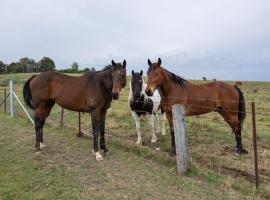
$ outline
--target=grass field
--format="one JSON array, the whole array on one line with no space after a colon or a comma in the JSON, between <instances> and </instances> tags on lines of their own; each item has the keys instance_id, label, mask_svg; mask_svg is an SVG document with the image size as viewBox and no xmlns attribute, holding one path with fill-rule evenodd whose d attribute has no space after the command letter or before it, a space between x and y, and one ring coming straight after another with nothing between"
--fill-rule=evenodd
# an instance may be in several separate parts
<instances>
[{"instance_id":1,"label":"grass field","mask_svg":"<svg viewBox=\"0 0 270 200\"><path fill-rule=\"evenodd\" d=\"M15 102L16 118L11 118L4 113L0 113L0 148L1 152L0 163L0 199L256 199L270 199L270 83L256 82L243 82L242 88L247 102L247 118L244 124L243 141L244 145L249 151L249 155L238 157L233 152L235 141L230 129L219 115L215 113L194 117L186 118L190 161L190 169L184 177L176 176L175 158L168 156L167 151L170 145L169 129L166 136L158 135L158 142L154 145L150 145L150 136L147 121L143 119L143 146L135 146L136 136L135 124L127 107L128 84L120 96L120 101L114 101L109 111L106 122L107 134L107 140L111 153L106 157L104 162L97 163L90 153L92 141L76 137L78 118L78 113L64 110L64 125L60 127L60 116L61 110L59 106L54 107L44 129L44 138L47 148L38 156L34 154L34 129ZM254 189L252 135L250 102L254 100L256 104L260 179L260 190ZM15 91L22 101L22 84L32 75L28 74L14 74L16 75L0 76L0 81L13 79L15 84ZM89 133L89 122L90 118L88 114L82 114L82 128L85 133ZM3 96L0 90L0 102ZM158 146L160 151L155 150ZM1 112L4 108L0 107Z\"/></svg>"}]
</instances>

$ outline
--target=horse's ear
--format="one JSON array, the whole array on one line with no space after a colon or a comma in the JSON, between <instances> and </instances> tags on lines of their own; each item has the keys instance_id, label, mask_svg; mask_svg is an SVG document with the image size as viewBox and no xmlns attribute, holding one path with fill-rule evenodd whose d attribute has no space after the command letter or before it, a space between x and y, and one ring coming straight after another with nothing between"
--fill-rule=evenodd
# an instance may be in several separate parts
<instances>
[{"instance_id":1,"label":"horse's ear","mask_svg":"<svg viewBox=\"0 0 270 200\"><path fill-rule=\"evenodd\" d=\"M132 69L132 75L134 75L134 71Z\"/></svg>"},{"instance_id":2,"label":"horse's ear","mask_svg":"<svg viewBox=\"0 0 270 200\"><path fill-rule=\"evenodd\" d=\"M126 60L124 60L123 62L123 66L125 69L126 65Z\"/></svg>"},{"instance_id":3,"label":"horse's ear","mask_svg":"<svg viewBox=\"0 0 270 200\"><path fill-rule=\"evenodd\" d=\"M162 62L160 58L158 58L158 65L160 66Z\"/></svg>"},{"instance_id":4,"label":"horse's ear","mask_svg":"<svg viewBox=\"0 0 270 200\"><path fill-rule=\"evenodd\" d=\"M143 71L141 69L140 74L141 77L143 75Z\"/></svg>"},{"instance_id":5,"label":"horse's ear","mask_svg":"<svg viewBox=\"0 0 270 200\"><path fill-rule=\"evenodd\" d=\"M153 63L149 60L151 59L148 59L148 65L151 66L152 64Z\"/></svg>"},{"instance_id":6,"label":"horse's ear","mask_svg":"<svg viewBox=\"0 0 270 200\"><path fill-rule=\"evenodd\" d=\"M113 59L111 62L114 67L116 66L116 64Z\"/></svg>"}]
</instances>

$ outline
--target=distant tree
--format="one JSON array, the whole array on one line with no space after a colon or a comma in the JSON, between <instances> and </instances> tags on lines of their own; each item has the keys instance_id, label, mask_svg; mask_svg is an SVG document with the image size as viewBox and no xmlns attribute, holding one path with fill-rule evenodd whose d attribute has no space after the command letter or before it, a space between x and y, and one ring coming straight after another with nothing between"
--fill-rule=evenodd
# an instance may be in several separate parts
<instances>
[{"instance_id":1,"label":"distant tree","mask_svg":"<svg viewBox=\"0 0 270 200\"><path fill-rule=\"evenodd\" d=\"M79 68L79 66L77 62L73 62L71 66L72 72L78 72Z\"/></svg>"},{"instance_id":2,"label":"distant tree","mask_svg":"<svg viewBox=\"0 0 270 200\"><path fill-rule=\"evenodd\" d=\"M51 58L47 57L43 57L38 63L40 71L42 72L55 69L55 64L53 60Z\"/></svg>"},{"instance_id":3,"label":"distant tree","mask_svg":"<svg viewBox=\"0 0 270 200\"><path fill-rule=\"evenodd\" d=\"M206 77L203 77L203 80L206 81L207 80Z\"/></svg>"},{"instance_id":4,"label":"distant tree","mask_svg":"<svg viewBox=\"0 0 270 200\"><path fill-rule=\"evenodd\" d=\"M36 63L34 59L30 59L26 57L22 58L19 61L22 65L24 69L24 72L37 72L39 71L39 67L37 63Z\"/></svg>"},{"instance_id":5,"label":"distant tree","mask_svg":"<svg viewBox=\"0 0 270 200\"><path fill-rule=\"evenodd\" d=\"M95 71L97 70L93 67L89 70L91 71Z\"/></svg>"},{"instance_id":6,"label":"distant tree","mask_svg":"<svg viewBox=\"0 0 270 200\"><path fill-rule=\"evenodd\" d=\"M25 72L25 68L23 64L19 62L11 62L13 63L9 64L7 68L8 68L8 73L21 73Z\"/></svg>"},{"instance_id":7,"label":"distant tree","mask_svg":"<svg viewBox=\"0 0 270 200\"><path fill-rule=\"evenodd\" d=\"M87 67L85 68L84 68L83 72L87 72L91 70Z\"/></svg>"},{"instance_id":8,"label":"distant tree","mask_svg":"<svg viewBox=\"0 0 270 200\"><path fill-rule=\"evenodd\" d=\"M5 74L6 72L6 64L4 62L0 61L0 74Z\"/></svg>"}]
</instances>

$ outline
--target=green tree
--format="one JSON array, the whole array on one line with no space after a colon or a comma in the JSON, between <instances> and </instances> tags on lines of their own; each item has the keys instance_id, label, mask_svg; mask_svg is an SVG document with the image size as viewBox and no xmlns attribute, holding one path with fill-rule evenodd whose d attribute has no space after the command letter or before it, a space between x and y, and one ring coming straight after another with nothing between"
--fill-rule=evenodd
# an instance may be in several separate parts
<instances>
[{"instance_id":1,"label":"green tree","mask_svg":"<svg viewBox=\"0 0 270 200\"><path fill-rule=\"evenodd\" d=\"M37 63L36 63L34 59L30 59L26 57L22 58L18 61L23 65L24 71L25 72L37 72L39 71L39 67Z\"/></svg>"},{"instance_id":2,"label":"green tree","mask_svg":"<svg viewBox=\"0 0 270 200\"><path fill-rule=\"evenodd\" d=\"M25 72L25 68L23 64L19 62L11 62L13 63L9 64L7 68L8 68L8 73L21 73Z\"/></svg>"},{"instance_id":3,"label":"green tree","mask_svg":"<svg viewBox=\"0 0 270 200\"><path fill-rule=\"evenodd\" d=\"M78 72L79 68L79 66L77 62L73 62L71 66L72 71L74 72Z\"/></svg>"},{"instance_id":4,"label":"green tree","mask_svg":"<svg viewBox=\"0 0 270 200\"><path fill-rule=\"evenodd\" d=\"M51 58L47 57L43 57L38 63L40 71L42 72L55 69L55 64L53 60Z\"/></svg>"},{"instance_id":5,"label":"green tree","mask_svg":"<svg viewBox=\"0 0 270 200\"><path fill-rule=\"evenodd\" d=\"M6 64L4 62L0 61L0 74L5 74L6 72Z\"/></svg>"}]
</instances>

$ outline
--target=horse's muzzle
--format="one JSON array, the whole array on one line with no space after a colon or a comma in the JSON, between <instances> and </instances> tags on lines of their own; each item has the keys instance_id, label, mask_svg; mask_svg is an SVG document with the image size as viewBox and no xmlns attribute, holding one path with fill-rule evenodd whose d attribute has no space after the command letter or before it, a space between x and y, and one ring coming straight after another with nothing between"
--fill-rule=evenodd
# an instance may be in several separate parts
<instances>
[{"instance_id":1,"label":"horse's muzzle","mask_svg":"<svg viewBox=\"0 0 270 200\"><path fill-rule=\"evenodd\" d=\"M112 92L112 96L114 100L117 100L119 97L119 93L117 92Z\"/></svg>"},{"instance_id":2,"label":"horse's muzzle","mask_svg":"<svg viewBox=\"0 0 270 200\"><path fill-rule=\"evenodd\" d=\"M153 92L149 89L146 89L145 92L148 96L153 96Z\"/></svg>"}]
</instances>

